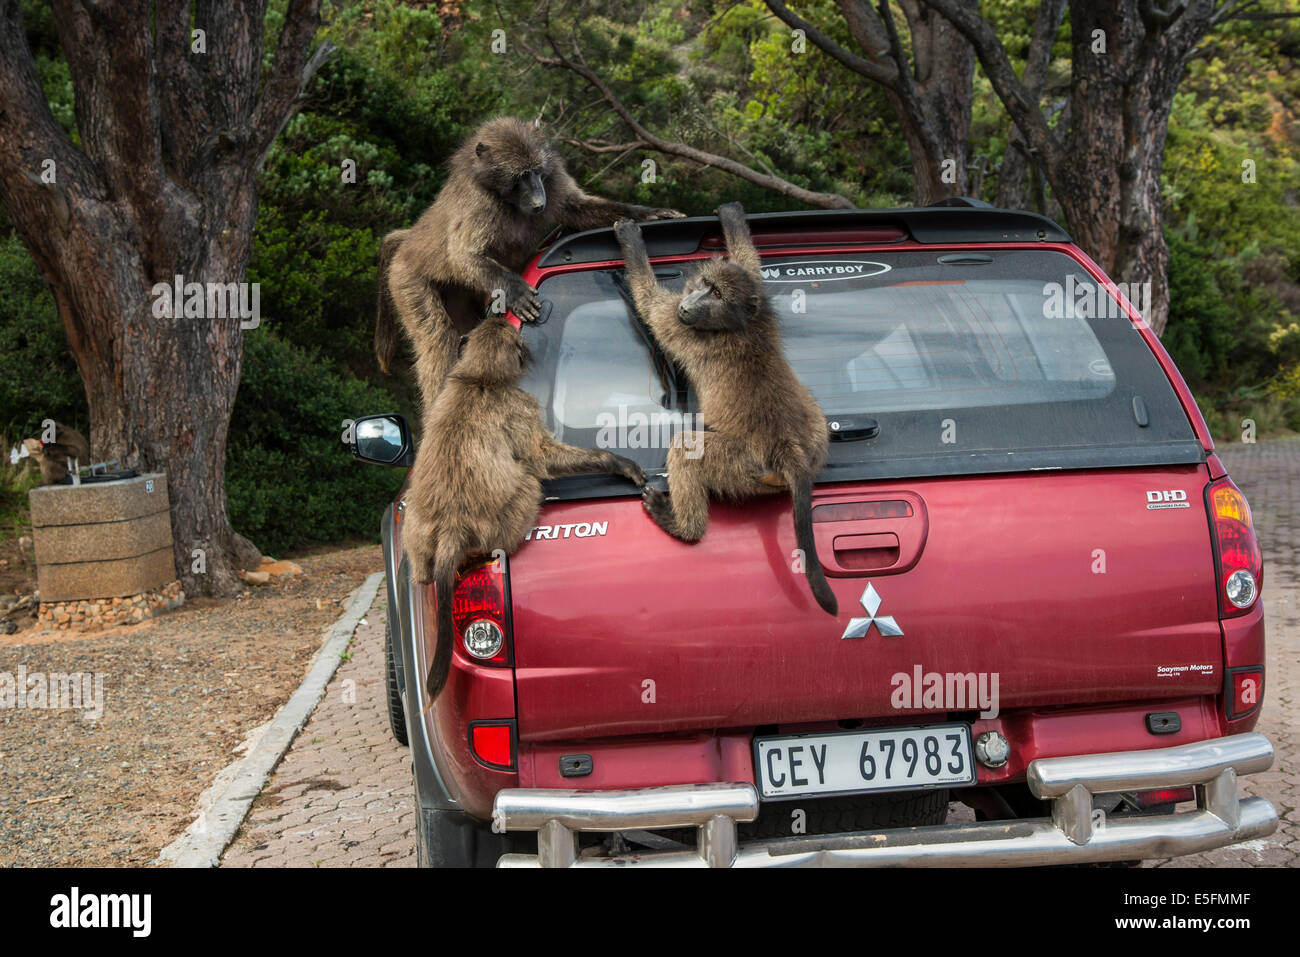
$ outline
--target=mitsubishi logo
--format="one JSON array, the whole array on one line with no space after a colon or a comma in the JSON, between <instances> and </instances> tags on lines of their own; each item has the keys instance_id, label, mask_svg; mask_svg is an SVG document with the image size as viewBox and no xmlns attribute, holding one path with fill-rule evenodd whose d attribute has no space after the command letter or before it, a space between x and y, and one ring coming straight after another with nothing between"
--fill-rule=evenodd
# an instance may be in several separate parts
<instances>
[{"instance_id":1,"label":"mitsubishi logo","mask_svg":"<svg viewBox=\"0 0 1300 957\"><path fill-rule=\"evenodd\" d=\"M903 632L896 622L893 616L876 616L882 600L869 581L860 601L868 616L864 618L856 617L851 619L841 637L843 639L865 638L874 623L880 634L886 637L903 636Z\"/></svg>"}]
</instances>

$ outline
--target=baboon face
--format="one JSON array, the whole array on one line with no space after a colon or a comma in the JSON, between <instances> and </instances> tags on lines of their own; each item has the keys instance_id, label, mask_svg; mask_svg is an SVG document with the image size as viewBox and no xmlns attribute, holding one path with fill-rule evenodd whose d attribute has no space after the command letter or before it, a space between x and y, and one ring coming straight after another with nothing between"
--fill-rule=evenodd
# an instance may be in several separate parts
<instances>
[{"instance_id":1,"label":"baboon face","mask_svg":"<svg viewBox=\"0 0 1300 957\"><path fill-rule=\"evenodd\" d=\"M547 204L547 182L554 170L555 158L547 141L537 128L519 121L497 121L483 128L482 137L475 147L475 174L481 184L525 216L536 216L544 212Z\"/></svg>"},{"instance_id":2,"label":"baboon face","mask_svg":"<svg viewBox=\"0 0 1300 957\"><path fill-rule=\"evenodd\" d=\"M467 335L461 337L459 358L455 372L462 377L478 381L515 382L521 377L531 362L531 354L518 331L507 319L493 319L482 323Z\"/></svg>"},{"instance_id":3,"label":"baboon face","mask_svg":"<svg viewBox=\"0 0 1300 957\"><path fill-rule=\"evenodd\" d=\"M696 275L689 280L677 310L679 321L695 330L743 332L757 312L762 298L756 283L743 268L720 259L706 262Z\"/></svg>"}]
</instances>

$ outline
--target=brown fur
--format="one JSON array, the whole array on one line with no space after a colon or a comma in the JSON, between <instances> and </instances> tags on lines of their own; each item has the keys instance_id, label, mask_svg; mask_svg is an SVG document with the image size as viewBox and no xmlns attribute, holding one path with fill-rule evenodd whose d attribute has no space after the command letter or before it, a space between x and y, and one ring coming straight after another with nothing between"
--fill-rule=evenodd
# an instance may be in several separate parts
<instances>
[{"instance_id":1,"label":"brown fur","mask_svg":"<svg viewBox=\"0 0 1300 957\"><path fill-rule=\"evenodd\" d=\"M67 426L55 423L55 441L47 444L36 438L24 439L24 445L35 460L41 472L44 484L58 484L66 481L70 473L70 460L75 459L80 467L90 465L90 453L87 440L80 432Z\"/></svg>"},{"instance_id":2,"label":"brown fur","mask_svg":"<svg viewBox=\"0 0 1300 957\"><path fill-rule=\"evenodd\" d=\"M528 351L519 333L506 318L491 318L465 336L463 350L435 403L413 468L407 497L402 541L416 581L436 584L438 604L438 641L427 682L431 700L445 684L451 657L451 598L458 570L472 557L491 558L496 551L514 552L534 525L543 497L542 480L563 475L602 472L623 476L643 487L645 475L636 463L606 451L577 448L556 441L546 427L537 400L515 385L528 364Z\"/></svg>"},{"instance_id":3,"label":"brown fur","mask_svg":"<svg viewBox=\"0 0 1300 957\"><path fill-rule=\"evenodd\" d=\"M668 494L649 488L642 493L646 510L659 526L682 541L697 542L707 530L709 495L737 499L787 488L792 495L796 536L812 593L824 610L837 615L838 606L818 562L811 526L811 487L827 456L829 433L823 411L786 361L782 351L778 321L764 293L758 255L738 202L718 209L730 258L706 261L680 294L671 292L657 283L638 226L625 220L614 227L623 250L634 304L666 353L683 367L699 395L700 415L707 430L677 437L667 455Z\"/></svg>"},{"instance_id":4,"label":"brown fur","mask_svg":"<svg viewBox=\"0 0 1300 957\"><path fill-rule=\"evenodd\" d=\"M381 243L378 310L375 344L380 367L388 372L396 355L397 337L391 313L394 307L414 351L416 369L427 415L454 357L457 339L483 318L485 298L495 297L494 307L508 308L524 321L536 320L541 306L535 289L518 275L539 245L556 227L579 230L609 226L619 218L652 219L682 216L678 211L620 203L585 193L566 171L563 161L540 128L517 118L498 118L485 123L451 156L449 176L435 201L410 229L391 232Z\"/></svg>"}]
</instances>

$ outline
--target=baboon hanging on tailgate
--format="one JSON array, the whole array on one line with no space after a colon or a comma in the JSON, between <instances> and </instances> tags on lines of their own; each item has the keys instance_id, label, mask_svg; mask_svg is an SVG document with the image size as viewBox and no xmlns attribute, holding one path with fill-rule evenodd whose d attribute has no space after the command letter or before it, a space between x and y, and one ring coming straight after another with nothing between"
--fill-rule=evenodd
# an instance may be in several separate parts
<instances>
[{"instance_id":1,"label":"baboon hanging on tailgate","mask_svg":"<svg viewBox=\"0 0 1300 957\"><path fill-rule=\"evenodd\" d=\"M388 371L397 351L397 334L391 311L394 306L414 350L417 375L427 414L452 362L458 337L480 322L488 296L526 322L536 320L541 306L535 289L519 274L542 241L557 227L579 230L607 227L619 218L654 219L682 216L678 211L622 203L585 193L567 172L562 160L539 127L517 118L498 118L485 123L451 156L449 176L435 201L411 228L387 234L381 246L375 348L381 369Z\"/></svg>"},{"instance_id":2,"label":"baboon hanging on tailgate","mask_svg":"<svg viewBox=\"0 0 1300 957\"><path fill-rule=\"evenodd\" d=\"M823 610L836 615L839 608L816 556L811 520L811 487L827 456L829 432L824 414L810 392L798 379L782 353L779 324L763 291L759 257L738 202L718 208L730 259L706 260L679 294L657 284L639 228L630 221L620 221L614 228L623 251L634 304L667 355L681 365L697 392L705 432L678 436L667 454L668 494L647 487L642 495L645 509L662 529L685 542L697 542L707 530L709 495L735 499L787 489L791 493L796 538L812 593Z\"/></svg>"},{"instance_id":3,"label":"baboon hanging on tailgate","mask_svg":"<svg viewBox=\"0 0 1300 957\"><path fill-rule=\"evenodd\" d=\"M636 463L607 451L578 448L557 442L546 427L537 400L516 385L531 358L521 336L508 319L492 317L463 338L461 354L432 408L412 471L404 516L403 543L416 582L436 584L438 642L427 680L431 700L437 696L448 676L453 639L452 600L457 573L470 558L491 559L497 550L513 554L533 527L543 499L542 479L597 471L622 476L642 487L646 476Z\"/></svg>"}]
</instances>

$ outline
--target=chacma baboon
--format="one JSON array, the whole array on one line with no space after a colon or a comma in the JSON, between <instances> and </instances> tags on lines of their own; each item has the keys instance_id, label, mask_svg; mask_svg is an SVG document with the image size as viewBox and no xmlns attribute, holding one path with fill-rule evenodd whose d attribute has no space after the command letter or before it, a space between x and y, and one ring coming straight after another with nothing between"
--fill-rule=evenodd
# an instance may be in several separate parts
<instances>
[{"instance_id":1,"label":"chacma baboon","mask_svg":"<svg viewBox=\"0 0 1300 957\"><path fill-rule=\"evenodd\" d=\"M646 476L635 462L606 451L580 448L557 442L545 426L538 401L515 385L531 358L521 336L508 319L492 317L463 338L460 355L435 403L418 451L405 501L403 543L416 582L436 584L438 641L428 677L430 699L436 698L448 676L452 645L452 596L458 570L470 559L488 560L499 550L513 554L534 525L543 499L542 480L556 476L599 472L622 476L642 487Z\"/></svg>"},{"instance_id":2,"label":"chacma baboon","mask_svg":"<svg viewBox=\"0 0 1300 957\"><path fill-rule=\"evenodd\" d=\"M493 296L499 311L508 308L524 321L536 320L541 309L536 290L519 274L540 243L557 227L579 230L606 227L621 217L648 220L682 216L678 211L622 203L585 193L568 173L561 158L537 125L513 118L497 118L482 125L451 157L448 177L436 199L411 228L388 233L381 244L375 350L381 369L388 371L396 354L397 336L390 306L395 308L414 350L416 371L427 414L453 359L457 338L483 319L485 300Z\"/></svg>"},{"instance_id":3,"label":"chacma baboon","mask_svg":"<svg viewBox=\"0 0 1300 957\"><path fill-rule=\"evenodd\" d=\"M40 469L44 484L61 484L69 481L69 460L76 460L79 465L90 465L90 455L88 442L80 432L64 424L55 423L54 442L45 442L38 438L24 439L24 445Z\"/></svg>"},{"instance_id":4,"label":"chacma baboon","mask_svg":"<svg viewBox=\"0 0 1300 957\"><path fill-rule=\"evenodd\" d=\"M642 495L645 509L662 529L685 542L697 542L707 530L709 495L735 499L788 488L792 498L796 538L812 593L823 610L836 615L839 608L817 558L811 522L811 487L827 456L829 434L825 416L809 390L798 379L783 355L778 321L763 291L759 257L739 203L728 203L718 210L730 258L705 261L680 294L660 286L655 278L639 227L627 220L614 226L623 251L634 304L665 352L683 368L697 392L704 431L677 436L667 455L668 494L647 487Z\"/></svg>"}]
</instances>

